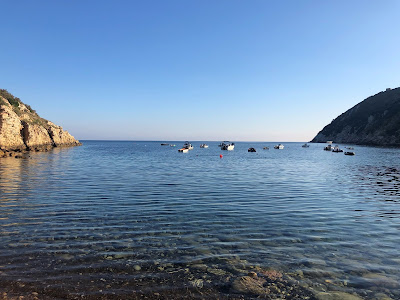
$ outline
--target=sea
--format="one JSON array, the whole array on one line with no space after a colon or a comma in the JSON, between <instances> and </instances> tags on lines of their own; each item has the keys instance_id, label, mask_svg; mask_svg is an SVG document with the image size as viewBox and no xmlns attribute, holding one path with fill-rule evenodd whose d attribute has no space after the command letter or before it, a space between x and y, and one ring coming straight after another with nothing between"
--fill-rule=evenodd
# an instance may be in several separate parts
<instances>
[{"instance_id":1,"label":"sea","mask_svg":"<svg viewBox=\"0 0 400 300\"><path fill-rule=\"evenodd\" d=\"M194 148L187 153L178 153L184 141L83 141L82 147L56 148L51 151L25 154L24 158L0 158L0 296L5 299L22 296L26 299L253 299L341 299L400 299L400 149L347 145L339 145L345 151L355 151L354 157L324 150L324 144L312 144L304 149L301 143L283 143L284 149L276 151L272 142L237 142L233 151L223 151L218 146L219 142L192 141ZM256 153L247 152L250 147L255 147ZM210 148L198 147L205 142ZM160 143L176 144L164 146Z\"/></svg>"}]
</instances>

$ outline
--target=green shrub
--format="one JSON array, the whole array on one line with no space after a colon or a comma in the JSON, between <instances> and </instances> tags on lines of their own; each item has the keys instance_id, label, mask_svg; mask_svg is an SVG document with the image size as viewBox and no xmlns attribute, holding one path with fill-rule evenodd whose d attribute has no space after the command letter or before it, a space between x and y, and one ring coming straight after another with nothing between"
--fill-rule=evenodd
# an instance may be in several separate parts
<instances>
[{"instance_id":1,"label":"green shrub","mask_svg":"<svg viewBox=\"0 0 400 300\"><path fill-rule=\"evenodd\" d=\"M1 96L6 99L7 99L10 104L15 107L19 107L19 105L21 101L19 98L15 97L6 90L4 89L0 89L0 96Z\"/></svg>"},{"instance_id":2,"label":"green shrub","mask_svg":"<svg viewBox=\"0 0 400 300\"><path fill-rule=\"evenodd\" d=\"M25 105L30 112L36 114L36 111L32 109L30 105L25 104Z\"/></svg>"}]
</instances>

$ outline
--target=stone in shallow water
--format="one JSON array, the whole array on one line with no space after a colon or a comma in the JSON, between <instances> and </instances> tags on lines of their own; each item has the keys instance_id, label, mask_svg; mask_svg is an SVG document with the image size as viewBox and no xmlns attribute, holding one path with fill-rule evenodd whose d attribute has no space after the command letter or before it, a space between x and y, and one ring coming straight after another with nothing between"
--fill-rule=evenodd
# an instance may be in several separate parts
<instances>
[{"instance_id":1,"label":"stone in shallow water","mask_svg":"<svg viewBox=\"0 0 400 300\"><path fill-rule=\"evenodd\" d=\"M58 256L60 259L66 260L70 260L74 258L74 256L70 254L62 254Z\"/></svg>"},{"instance_id":2,"label":"stone in shallow water","mask_svg":"<svg viewBox=\"0 0 400 300\"><path fill-rule=\"evenodd\" d=\"M141 269L142 268L138 265L136 265L133 267L135 271L140 271Z\"/></svg>"},{"instance_id":3,"label":"stone in shallow water","mask_svg":"<svg viewBox=\"0 0 400 300\"><path fill-rule=\"evenodd\" d=\"M270 291L267 288L263 287L265 280L261 278L253 278L249 276L243 276L233 281L232 290L237 293L251 294L256 295L264 296L269 294Z\"/></svg>"},{"instance_id":4,"label":"stone in shallow water","mask_svg":"<svg viewBox=\"0 0 400 300\"><path fill-rule=\"evenodd\" d=\"M215 268L207 268L207 272L208 272L215 275L220 276L226 275L227 273L227 272L221 269Z\"/></svg>"},{"instance_id":5,"label":"stone in shallow water","mask_svg":"<svg viewBox=\"0 0 400 300\"><path fill-rule=\"evenodd\" d=\"M386 276L382 274L372 273L368 273L363 276L363 277L365 281L367 284L372 285L394 289L400 288L400 283L393 279Z\"/></svg>"},{"instance_id":6,"label":"stone in shallow water","mask_svg":"<svg viewBox=\"0 0 400 300\"><path fill-rule=\"evenodd\" d=\"M274 270L265 270L260 272L262 276L263 276L268 279L274 281L282 279L283 274L278 271Z\"/></svg>"},{"instance_id":7,"label":"stone in shallow water","mask_svg":"<svg viewBox=\"0 0 400 300\"><path fill-rule=\"evenodd\" d=\"M204 283L203 284L203 280L201 279L194 279L196 280L190 281L190 285L196 288L202 288Z\"/></svg>"},{"instance_id":8,"label":"stone in shallow water","mask_svg":"<svg viewBox=\"0 0 400 300\"><path fill-rule=\"evenodd\" d=\"M248 273L248 277L249 276L256 279L257 277L258 279L258 276L256 272L252 271Z\"/></svg>"},{"instance_id":9,"label":"stone in shallow water","mask_svg":"<svg viewBox=\"0 0 400 300\"><path fill-rule=\"evenodd\" d=\"M203 264L194 264L190 266L193 267L191 268L202 270L207 270L208 266L207 268L207 265Z\"/></svg>"},{"instance_id":10,"label":"stone in shallow water","mask_svg":"<svg viewBox=\"0 0 400 300\"><path fill-rule=\"evenodd\" d=\"M361 300L364 299L360 297L355 295L343 292L319 292L321 293L317 293L316 296L318 300Z\"/></svg>"},{"instance_id":11,"label":"stone in shallow water","mask_svg":"<svg viewBox=\"0 0 400 300\"><path fill-rule=\"evenodd\" d=\"M377 300L394 300L385 294L381 293L376 293L374 299Z\"/></svg>"},{"instance_id":12,"label":"stone in shallow water","mask_svg":"<svg viewBox=\"0 0 400 300\"><path fill-rule=\"evenodd\" d=\"M301 278L304 278L304 274L302 270L297 270L296 272L295 270L295 275L296 275Z\"/></svg>"}]
</instances>

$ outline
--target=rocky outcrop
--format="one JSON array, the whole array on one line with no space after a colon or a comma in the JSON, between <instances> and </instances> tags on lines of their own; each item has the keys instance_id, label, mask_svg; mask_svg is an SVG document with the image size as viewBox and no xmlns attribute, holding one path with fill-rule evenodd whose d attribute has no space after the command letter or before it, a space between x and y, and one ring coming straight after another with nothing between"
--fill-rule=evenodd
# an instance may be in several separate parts
<instances>
[{"instance_id":1,"label":"rocky outcrop","mask_svg":"<svg viewBox=\"0 0 400 300\"><path fill-rule=\"evenodd\" d=\"M11 95L5 90L0 90L0 154L12 151L46 151L54 147L67 146L73 146L82 145L74 137L60 127L38 116L36 112L31 109L29 105L25 105L21 100Z\"/></svg>"},{"instance_id":2,"label":"rocky outcrop","mask_svg":"<svg viewBox=\"0 0 400 300\"><path fill-rule=\"evenodd\" d=\"M48 132L53 141L54 145L56 146L73 145L77 143L77 142L73 136L69 134L69 132L62 129L62 127L51 124L53 125L49 127Z\"/></svg>"},{"instance_id":3,"label":"rocky outcrop","mask_svg":"<svg viewBox=\"0 0 400 300\"><path fill-rule=\"evenodd\" d=\"M28 123L24 121L21 123L23 124L22 135L24 141L27 149L32 150L40 151L41 150L48 150L54 147L54 143L50 135L48 130L42 126Z\"/></svg>"},{"instance_id":4,"label":"rocky outcrop","mask_svg":"<svg viewBox=\"0 0 400 300\"><path fill-rule=\"evenodd\" d=\"M328 125L323 128L314 138L311 142L325 142L329 140L339 143L343 143L365 145L390 146L400 146L400 88L388 89L364 100L335 119Z\"/></svg>"},{"instance_id":5,"label":"rocky outcrop","mask_svg":"<svg viewBox=\"0 0 400 300\"><path fill-rule=\"evenodd\" d=\"M15 150L22 150L26 148L23 138L21 134L21 130L23 129L22 123L17 114L12 109L11 105L5 103L2 105L0 105L0 149Z\"/></svg>"}]
</instances>

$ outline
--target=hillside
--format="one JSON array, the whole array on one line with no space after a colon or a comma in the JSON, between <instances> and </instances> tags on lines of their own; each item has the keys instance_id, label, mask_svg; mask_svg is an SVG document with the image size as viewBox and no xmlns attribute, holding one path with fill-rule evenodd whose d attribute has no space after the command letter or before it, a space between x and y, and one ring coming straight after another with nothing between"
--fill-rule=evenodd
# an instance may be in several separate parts
<instances>
[{"instance_id":1,"label":"hillside","mask_svg":"<svg viewBox=\"0 0 400 300\"><path fill-rule=\"evenodd\" d=\"M324 142L331 140L337 143L343 143L365 145L388 146L400 146L400 88L388 89L364 100L335 119L328 125L323 128L314 138L311 142Z\"/></svg>"},{"instance_id":2,"label":"hillside","mask_svg":"<svg viewBox=\"0 0 400 300\"><path fill-rule=\"evenodd\" d=\"M46 151L54 147L67 146L76 146L81 144L74 137L60 127L40 117L30 106L25 104L18 98L13 96L6 90L0 88L0 148L1 152L0 155L6 151Z\"/></svg>"}]
</instances>

